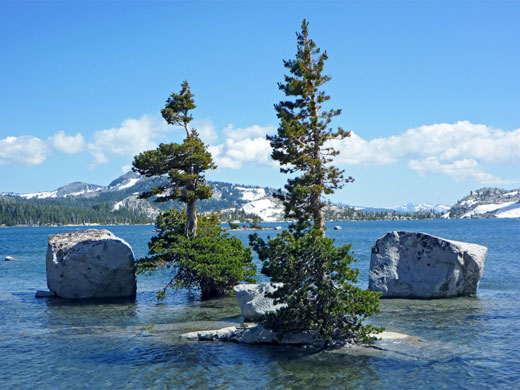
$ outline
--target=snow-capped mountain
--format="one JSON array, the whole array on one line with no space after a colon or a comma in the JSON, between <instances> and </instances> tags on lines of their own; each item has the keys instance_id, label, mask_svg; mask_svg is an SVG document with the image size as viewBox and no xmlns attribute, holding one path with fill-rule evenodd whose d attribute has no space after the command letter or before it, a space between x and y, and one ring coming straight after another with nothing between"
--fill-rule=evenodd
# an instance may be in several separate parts
<instances>
[{"instance_id":1,"label":"snow-capped mountain","mask_svg":"<svg viewBox=\"0 0 520 390\"><path fill-rule=\"evenodd\" d=\"M4 196L20 197L29 200L47 200L74 199L81 201L86 198L92 201L98 200L103 203L108 203L112 211L119 211L125 209L146 214L153 220L160 212L161 208L175 207L175 203L158 204L148 199L138 199L137 195L154 187L168 184L168 177L157 177L149 178L130 171L114 180L107 186L101 186L92 184L77 182L63 186L53 191L39 192L27 194L4 194ZM199 202L198 210L202 212L214 211L225 208L228 212L240 212L257 215L264 221L274 221L282 219L283 207L279 201L273 197L274 189L265 187L245 186L219 182L209 182L213 189L213 198Z\"/></svg>"},{"instance_id":2,"label":"snow-capped mountain","mask_svg":"<svg viewBox=\"0 0 520 390\"><path fill-rule=\"evenodd\" d=\"M8 194L28 199L42 199L57 198L78 197L95 196L100 193L110 191L112 192L125 190L134 186L139 182L149 182L149 179L138 174L130 171L111 182L108 186L103 186L81 182L76 182L65 185L53 191L40 192L24 194Z\"/></svg>"},{"instance_id":3,"label":"snow-capped mountain","mask_svg":"<svg viewBox=\"0 0 520 390\"><path fill-rule=\"evenodd\" d=\"M472 192L458 202L449 210L449 218L520 218L520 189L512 190L507 190L495 188L482 188Z\"/></svg>"},{"instance_id":4,"label":"snow-capped mountain","mask_svg":"<svg viewBox=\"0 0 520 390\"><path fill-rule=\"evenodd\" d=\"M394 207L390 207L390 209L399 212L407 213L411 213L425 211L430 211L432 210L437 213L443 214L450 210L450 206L442 204L435 204L435 205L427 203L421 203L417 204L411 203L406 203L402 205Z\"/></svg>"},{"instance_id":5,"label":"snow-capped mountain","mask_svg":"<svg viewBox=\"0 0 520 390\"><path fill-rule=\"evenodd\" d=\"M161 210L172 207L183 207L177 202L169 202L158 204L149 199L138 199L139 194L157 186L168 184L168 177L145 177L133 172L129 172L116 179L106 186L77 182L66 185L52 191L23 194L2 194L4 196L38 202L52 202L76 207L80 204L86 207L106 207L114 213L123 211L148 216L151 223ZM418 204L406 203L400 206L391 208L355 207L338 204L331 204L326 208L327 218L331 220L387 219L414 218L436 218L430 211L448 218L520 218L520 190L505 190L494 188L483 188L472 192L452 207L441 204L418 203ZM209 182L213 189L212 198L199 202L198 209L201 213L221 210L225 218L249 218L254 214L267 222L283 220L283 204L274 197L275 189L267 187L250 186L219 182Z\"/></svg>"},{"instance_id":6,"label":"snow-capped mountain","mask_svg":"<svg viewBox=\"0 0 520 390\"><path fill-rule=\"evenodd\" d=\"M149 181L149 179L133 171L130 171L112 181L106 188L107 190L112 191L118 191L122 190L127 189L134 186L139 182Z\"/></svg>"},{"instance_id":7,"label":"snow-capped mountain","mask_svg":"<svg viewBox=\"0 0 520 390\"><path fill-rule=\"evenodd\" d=\"M41 192L25 194L21 194L18 196L28 199L39 199L56 198L60 198L80 196L86 196L103 190L106 187L80 182L74 182L61 187L53 191L45 192Z\"/></svg>"}]
</instances>

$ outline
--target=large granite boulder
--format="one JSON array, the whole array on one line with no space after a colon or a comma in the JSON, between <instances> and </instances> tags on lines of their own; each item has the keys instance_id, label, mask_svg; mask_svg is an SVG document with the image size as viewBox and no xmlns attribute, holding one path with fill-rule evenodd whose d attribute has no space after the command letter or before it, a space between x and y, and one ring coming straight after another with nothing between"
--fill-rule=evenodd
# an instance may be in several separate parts
<instances>
[{"instance_id":1,"label":"large granite boulder","mask_svg":"<svg viewBox=\"0 0 520 390\"><path fill-rule=\"evenodd\" d=\"M91 229L89 230L72 232L53 235L49 237L46 261L47 284L50 291L63 298L75 299L130 297L136 297L136 279L134 269L134 255L130 245L107 230L99 230Z\"/></svg>"},{"instance_id":2,"label":"large granite boulder","mask_svg":"<svg viewBox=\"0 0 520 390\"><path fill-rule=\"evenodd\" d=\"M275 305L273 299L265 295L270 294L277 290L281 285L280 283L262 283L260 284L241 284L234 287L234 289L244 320L253 322L262 318L265 313L278 310L278 308L285 306L284 304L279 304Z\"/></svg>"},{"instance_id":3,"label":"large granite boulder","mask_svg":"<svg viewBox=\"0 0 520 390\"><path fill-rule=\"evenodd\" d=\"M383 297L394 298L418 298L422 299L455 297L475 294L482 276L487 251L486 247L480 245L449 240L423 233L394 231L378 239L372 248L369 278L369 289L373 291L381 291Z\"/></svg>"}]
</instances>

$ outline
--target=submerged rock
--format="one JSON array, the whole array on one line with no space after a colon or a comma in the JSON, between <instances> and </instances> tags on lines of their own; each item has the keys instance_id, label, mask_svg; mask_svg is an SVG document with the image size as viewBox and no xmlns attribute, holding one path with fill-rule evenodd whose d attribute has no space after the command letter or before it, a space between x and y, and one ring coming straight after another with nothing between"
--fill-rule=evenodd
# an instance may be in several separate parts
<instances>
[{"instance_id":1,"label":"submerged rock","mask_svg":"<svg viewBox=\"0 0 520 390\"><path fill-rule=\"evenodd\" d=\"M134 263L134 256L130 245L107 230L89 230L72 232L53 235L49 237L46 260L47 284L50 291L63 298L74 299L129 297L136 297L136 277L133 269Z\"/></svg>"},{"instance_id":2,"label":"submerged rock","mask_svg":"<svg viewBox=\"0 0 520 390\"><path fill-rule=\"evenodd\" d=\"M234 287L234 290L245 322L253 322L258 320L263 317L265 313L278 310L281 307L286 306L283 304L274 304L274 300L265 295L275 292L281 285L281 283L262 283L260 284L241 284Z\"/></svg>"},{"instance_id":3,"label":"submerged rock","mask_svg":"<svg viewBox=\"0 0 520 390\"><path fill-rule=\"evenodd\" d=\"M292 345L319 345L324 343L324 341L316 338L310 333L305 333L291 334L286 336L281 339L277 336L275 332L260 325L251 325L253 326L237 327L234 326L216 330L198 331L187 333L180 336L183 338L192 341L229 341L248 344L269 344Z\"/></svg>"},{"instance_id":4,"label":"submerged rock","mask_svg":"<svg viewBox=\"0 0 520 390\"><path fill-rule=\"evenodd\" d=\"M56 295L55 293L51 291L39 290L35 292L35 298L44 298L55 297Z\"/></svg>"},{"instance_id":5,"label":"submerged rock","mask_svg":"<svg viewBox=\"0 0 520 390\"><path fill-rule=\"evenodd\" d=\"M283 339L278 338L275 332L260 325L254 325L239 327L233 326L215 330L200 331L196 331L183 334L179 337L189 341L216 341L233 342L247 344L265 344L288 345L317 346L319 347L325 344L324 340L316 338L312 333L308 332L286 335ZM396 332L384 331L381 333L374 335L379 341L375 343L380 347L378 343L382 342L399 343L404 343L412 345L422 345L423 341L416 337ZM363 345L349 342L339 344L345 348L359 347L363 347Z\"/></svg>"},{"instance_id":6,"label":"submerged rock","mask_svg":"<svg viewBox=\"0 0 520 390\"><path fill-rule=\"evenodd\" d=\"M369 289L373 291L381 291L383 297L394 298L418 298L422 299L437 298L445 298L475 294L482 276L487 251L486 247L480 245L449 240L423 233L394 231L380 238L372 248L369 278Z\"/></svg>"}]
</instances>

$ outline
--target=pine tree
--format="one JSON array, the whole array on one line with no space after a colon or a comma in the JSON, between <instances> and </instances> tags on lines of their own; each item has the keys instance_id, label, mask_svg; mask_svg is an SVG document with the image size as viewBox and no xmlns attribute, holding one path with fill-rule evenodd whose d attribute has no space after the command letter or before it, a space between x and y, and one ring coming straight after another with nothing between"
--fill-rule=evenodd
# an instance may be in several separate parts
<instances>
[{"instance_id":1,"label":"pine tree","mask_svg":"<svg viewBox=\"0 0 520 390\"><path fill-rule=\"evenodd\" d=\"M168 287L179 288L185 288L200 287L202 298L210 298L222 295L230 292L232 288L242 280L254 283L256 269L253 263L250 248L244 246L238 238L227 234L220 226L218 213L214 213L200 218L199 235L187 237L184 233L184 226L186 222L186 213L171 209L159 215L156 225L157 235L149 242L150 256L144 259L139 260L137 268L138 272L149 272L161 267L167 267L174 264L173 276L158 296L163 297Z\"/></svg>"},{"instance_id":2,"label":"pine tree","mask_svg":"<svg viewBox=\"0 0 520 390\"><path fill-rule=\"evenodd\" d=\"M279 194L284 202L286 218L294 218L303 223L311 219L315 228L325 232L323 209L326 205L322 200L322 194L329 194L342 187L344 183L354 181L351 177L344 178L343 171L328 165L338 153L332 147L324 145L329 141L349 137L351 133L339 128L335 130L328 127L332 119L342 112L338 109L322 110L322 105L331 98L320 87L330 80L330 76L322 74L325 62L328 58L326 52L322 52L308 36L308 23L303 19L300 33L297 33L297 51L295 59L284 61L284 66L290 71L290 75L285 75L285 83L279 83L277 87L294 100L280 101L275 107L280 123L277 135L267 137L273 149L272 158L280 163L282 173L302 173L301 175L289 180L286 186L287 195Z\"/></svg>"},{"instance_id":3,"label":"pine tree","mask_svg":"<svg viewBox=\"0 0 520 390\"><path fill-rule=\"evenodd\" d=\"M141 198L146 198L156 195L156 202L164 202L170 200L178 200L186 204L187 223L185 232L187 236L195 236L197 232L197 214L196 207L197 201L210 198L212 194L211 189L205 182L205 171L216 168L211 155L195 130L190 130L189 125L193 118L189 112L195 108L194 99L187 81L183 81L179 94L172 93L166 102L165 108L161 110L162 115L168 124L183 126L186 132L186 137L182 144L171 143L167 144L160 144L156 150L143 152L134 158L133 169L143 175L149 177L153 176L168 175L171 183L168 187L156 187L151 190L140 195Z\"/></svg>"},{"instance_id":4,"label":"pine tree","mask_svg":"<svg viewBox=\"0 0 520 390\"><path fill-rule=\"evenodd\" d=\"M162 202L176 200L186 204L186 212L168 210L159 216L156 223L158 234L149 244L149 257L138 260L137 272L151 271L158 268L174 266L174 276L166 287L184 287L189 288L199 285L203 298L215 297L229 292L231 288L241 280L252 281L251 277L255 274L250 248L245 248L239 239L227 236L219 226L219 214L213 214L201 219L202 223L200 229L196 206L198 201L210 198L212 194L211 187L206 183L205 174L207 170L216 168L211 155L195 129L190 129L189 124L193 118L190 113L196 106L188 83L184 81L178 94L172 93L166 102L165 108L161 112L167 123L184 127L187 135L182 144L172 143L159 145L156 150L146 151L133 158L134 170L147 177L166 175L170 178L168 185L160 186L140 195L141 198L156 197L155 201ZM164 291L159 296L164 296Z\"/></svg>"},{"instance_id":5,"label":"pine tree","mask_svg":"<svg viewBox=\"0 0 520 390\"><path fill-rule=\"evenodd\" d=\"M263 322L267 327L276 331L280 337L288 333L309 331L326 340L369 342L380 329L362 323L366 318L378 312L379 293L361 289L355 286L359 271L350 269L350 264L355 261L349 253L351 245L335 246L334 240L325 238L324 209L326 203L321 200L323 195L332 193L353 178L345 178L342 171L330 164L337 151L325 144L329 141L350 135L341 129L335 131L327 127L334 116L340 115L340 110L322 110L322 104L331 99L319 88L331 78L322 74L326 53L320 54L320 50L308 36L308 23L303 19L301 33L297 33L297 53L294 60L283 61L292 75L285 75L285 84L279 84L279 88L295 99L281 102L275 106L280 123L277 135L267 137L273 149L272 157L282 165L281 172L302 175L289 179L286 187L287 193L280 196L284 202L286 218L293 218L297 221L276 237L266 242L256 235L250 235L250 243L263 262L262 272L274 282L284 283L272 295L276 303L286 303L285 307L266 315Z\"/></svg>"}]
</instances>

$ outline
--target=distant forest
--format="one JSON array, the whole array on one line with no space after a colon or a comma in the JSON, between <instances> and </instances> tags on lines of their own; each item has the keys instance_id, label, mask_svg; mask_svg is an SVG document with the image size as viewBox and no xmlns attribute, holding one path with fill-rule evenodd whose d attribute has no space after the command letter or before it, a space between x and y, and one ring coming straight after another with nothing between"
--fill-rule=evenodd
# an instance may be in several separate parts
<instances>
[{"instance_id":1,"label":"distant forest","mask_svg":"<svg viewBox=\"0 0 520 390\"><path fill-rule=\"evenodd\" d=\"M123 208L113 212L110 204L95 198L88 199L82 198L29 200L17 197L7 197L0 197L0 226L38 226L61 225L106 224L146 224L155 222L154 218L140 211ZM390 211L380 211L372 212L362 211L349 207L333 207L325 209L325 219L330 221L361 220L391 220L414 219L434 219L439 218L440 214L429 211L418 212L411 214L402 214ZM235 220L243 222L251 220L254 216L239 209L229 209L221 213L222 221ZM207 204L205 210L211 209Z\"/></svg>"},{"instance_id":2,"label":"distant forest","mask_svg":"<svg viewBox=\"0 0 520 390\"><path fill-rule=\"evenodd\" d=\"M153 223L154 219L143 213L127 209L112 211L110 205L106 203L97 203L72 200L66 200L60 199L59 202L54 200L29 200L11 197L0 197L0 226L12 226L23 225L32 226L59 225L108 224L138 224Z\"/></svg>"},{"instance_id":3,"label":"distant forest","mask_svg":"<svg viewBox=\"0 0 520 390\"><path fill-rule=\"evenodd\" d=\"M344 206L340 208L336 206L330 206L324 209L324 216L326 221L351 221L364 220L362 221L371 220L406 220L429 219L437 219L441 218L441 214L437 213L432 210L428 211L420 211L412 213L407 213L405 214L394 211L385 210L379 211L372 211L356 210L355 208Z\"/></svg>"}]
</instances>

